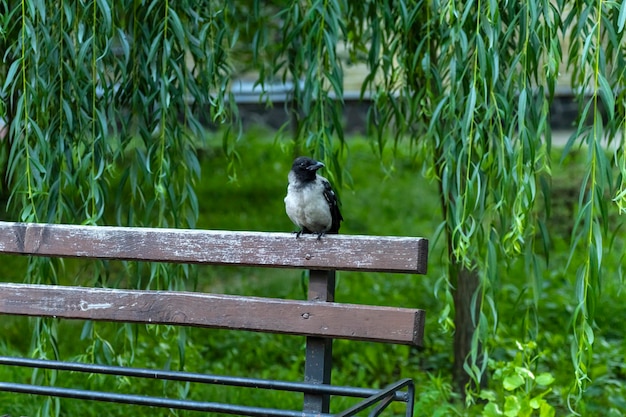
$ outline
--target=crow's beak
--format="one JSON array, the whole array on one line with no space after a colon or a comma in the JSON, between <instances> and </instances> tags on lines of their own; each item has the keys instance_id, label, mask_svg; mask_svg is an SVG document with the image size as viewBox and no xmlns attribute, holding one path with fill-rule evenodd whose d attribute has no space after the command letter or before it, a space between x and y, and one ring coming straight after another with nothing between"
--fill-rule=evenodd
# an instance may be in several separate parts
<instances>
[{"instance_id":1,"label":"crow's beak","mask_svg":"<svg viewBox=\"0 0 626 417\"><path fill-rule=\"evenodd\" d=\"M308 167L307 166L307 170L313 171L317 171L319 169L324 167L325 166L324 164L320 162L316 162L315 164Z\"/></svg>"}]
</instances>

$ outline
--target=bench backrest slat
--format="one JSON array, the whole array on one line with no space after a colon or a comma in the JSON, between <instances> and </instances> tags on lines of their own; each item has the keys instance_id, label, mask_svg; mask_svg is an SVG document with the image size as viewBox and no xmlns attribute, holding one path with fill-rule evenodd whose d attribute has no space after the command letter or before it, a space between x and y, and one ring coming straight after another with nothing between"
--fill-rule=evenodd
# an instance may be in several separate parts
<instances>
[{"instance_id":1,"label":"bench backrest slat","mask_svg":"<svg viewBox=\"0 0 626 417\"><path fill-rule=\"evenodd\" d=\"M192 263L312 269L392 272L425 274L427 270L428 239L420 238L337 235L327 235L318 240L315 235L304 235L297 239L294 234L282 233L215 231L124 227L36 224L0 222L0 253L41 256L74 257L182 263Z\"/></svg>"},{"instance_id":2,"label":"bench backrest slat","mask_svg":"<svg viewBox=\"0 0 626 417\"><path fill-rule=\"evenodd\" d=\"M183 325L205 327L234 329L360 340L375 341L414 345L422 345L425 312L421 310L389 307L237 296L182 292L127 290L23 284L0 284L0 314L4 314L142 323Z\"/></svg>"}]
</instances>

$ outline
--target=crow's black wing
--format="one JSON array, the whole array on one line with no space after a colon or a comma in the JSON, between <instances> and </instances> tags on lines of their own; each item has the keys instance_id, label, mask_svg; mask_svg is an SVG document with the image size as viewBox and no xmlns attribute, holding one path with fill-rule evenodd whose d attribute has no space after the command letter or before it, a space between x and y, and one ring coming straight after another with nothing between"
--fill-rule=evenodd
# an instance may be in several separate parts
<instances>
[{"instance_id":1,"label":"crow's black wing","mask_svg":"<svg viewBox=\"0 0 626 417\"><path fill-rule=\"evenodd\" d=\"M332 218L332 224L330 229L325 233L332 234L337 234L340 227L340 223L343 219L339 209L338 199L329 182L324 178L322 181L324 188L323 195L327 202L328 202Z\"/></svg>"}]
</instances>

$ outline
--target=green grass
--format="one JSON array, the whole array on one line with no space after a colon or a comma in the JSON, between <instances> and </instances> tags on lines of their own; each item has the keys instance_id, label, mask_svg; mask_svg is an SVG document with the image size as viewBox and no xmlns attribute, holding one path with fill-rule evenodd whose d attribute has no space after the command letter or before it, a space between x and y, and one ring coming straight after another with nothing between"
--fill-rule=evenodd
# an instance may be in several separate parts
<instances>
[{"instance_id":1,"label":"green grass","mask_svg":"<svg viewBox=\"0 0 626 417\"><path fill-rule=\"evenodd\" d=\"M438 279L445 273L441 243L431 242L428 275L339 272L336 300L340 301L427 309L425 348L419 349L400 346L342 341L335 341L333 383L378 387L404 376L415 378L418 390L416 416L467 414L482 415L484 403L465 410L451 393L452 337L437 321L446 304L434 295ZM183 362L186 371L295 380L302 380L304 339L300 337L191 328L183 330L153 326L120 326L100 322L94 328L98 335L112 344L109 350L101 342L80 338L85 329L83 322L62 322L56 331L61 358L70 359L94 353L95 362L127 363L132 356L134 367L179 368ZM228 181L233 172L221 154L219 139L214 137L201 152L202 178L197 187L201 213L197 228L232 230L289 231L295 229L284 212L283 200L286 190L286 178L293 156L289 142L275 142L269 133L258 130L247 132L238 149L240 160L235 168L237 182ZM340 191L344 218L341 233L433 237L441 217L436 185L425 180L408 149L401 148L395 161L388 154L380 161L365 138L352 137L343 163L351 178ZM553 242L550 268L546 268L536 320L536 371L551 373L556 380L545 397L562 416L568 413L565 400L573 373L569 354L570 334L567 329L574 296L574 271L566 271L568 241L566 224L577 200L577 179L569 174L576 171L576 160L568 160L566 165L554 167L558 200L553 201ZM626 390L623 383L626 378L624 336L622 318L626 313L626 299L620 278L607 279L597 311L597 328L592 375L594 380L582 402L588 415L615 415L611 410L623 409ZM302 399L298 395L180 384L58 373L55 383L60 386L83 386L101 390L116 389L121 392L163 395L249 404L299 408ZM304 299L305 281L301 270L202 266L189 282L189 288L222 293ZM515 342L527 340L524 323L530 309L523 292L528 283L521 261L502 266L500 287L497 292L500 313L494 360L495 367L515 362L520 355ZM172 415L172 411L80 401L61 400L63 415L114 416ZM4 318L0 326L0 354L29 354L33 320L22 318ZM35 416L42 398L0 393L0 414ZM62 281L87 285L94 282L92 265L66 260ZM22 281L26 258L0 256L0 276L3 281ZM0 380L27 382L33 373L4 367L0 369ZM127 284L121 263L109 262L111 283ZM614 252L605 259L608 274L616 270L622 255ZM511 395L501 388L501 381L491 380L488 389ZM180 340L185 345L183 359L177 345ZM332 406L339 409L349 403L341 400ZM137 268L135 280L147 272ZM178 412L182 416L199 414L191 412Z\"/></svg>"}]
</instances>

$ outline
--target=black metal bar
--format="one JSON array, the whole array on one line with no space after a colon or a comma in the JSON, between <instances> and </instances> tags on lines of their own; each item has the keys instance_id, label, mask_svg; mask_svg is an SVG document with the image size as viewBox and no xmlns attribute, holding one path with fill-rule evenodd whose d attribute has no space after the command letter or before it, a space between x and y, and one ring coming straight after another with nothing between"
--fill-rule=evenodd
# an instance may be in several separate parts
<instances>
[{"instance_id":1,"label":"black metal bar","mask_svg":"<svg viewBox=\"0 0 626 417\"><path fill-rule=\"evenodd\" d=\"M369 417L376 417L380 415L389 405L393 401L393 397L394 396L390 395L381 400L377 406L370 412Z\"/></svg>"},{"instance_id":2,"label":"black metal bar","mask_svg":"<svg viewBox=\"0 0 626 417\"><path fill-rule=\"evenodd\" d=\"M332 339L315 337L307 337L306 348L305 371L304 376L305 382L316 384L330 384L331 380L332 362ZM333 302L335 291L335 271L309 270L309 279L308 300L323 302ZM326 394L321 394L305 393L303 409L305 412L322 413L328 413L330 408L330 395Z\"/></svg>"},{"instance_id":3,"label":"black metal bar","mask_svg":"<svg viewBox=\"0 0 626 417\"><path fill-rule=\"evenodd\" d=\"M337 417L346 417L353 416L371 406L383 400L397 391L406 387L408 388L411 393L414 388L414 384L412 380L407 378L387 386L376 394L369 397L349 408L335 415ZM413 416L413 401L410 400L407 404L407 417Z\"/></svg>"},{"instance_id":4,"label":"black metal bar","mask_svg":"<svg viewBox=\"0 0 626 417\"><path fill-rule=\"evenodd\" d=\"M217 412L227 414L257 417L262 416L291 417L331 417L329 413L313 413L305 411L296 411L280 409L256 407L210 402L205 402L115 393L33 385L0 382L0 391L87 400L135 405L209 412ZM406 386L412 394L407 406L406 416L411 417L413 413L413 383L410 379L401 381L382 390L377 394L369 397L352 407L334 416L339 417L346 417L353 416L380 401L382 403L369 415L377 416L384 410L393 399L394 392Z\"/></svg>"},{"instance_id":5,"label":"black metal bar","mask_svg":"<svg viewBox=\"0 0 626 417\"><path fill-rule=\"evenodd\" d=\"M309 383L259 379L255 378L214 375L177 371L171 371L92 364L14 357L0 356L0 365L17 366L32 368L51 369L55 370L112 375L199 383L250 388L309 393L318 395L323 394L349 397L364 398L374 395L380 391L376 389ZM409 398L406 392L398 391L394 397L394 401L408 402Z\"/></svg>"},{"instance_id":6,"label":"black metal bar","mask_svg":"<svg viewBox=\"0 0 626 417\"><path fill-rule=\"evenodd\" d=\"M412 379L410 384L407 384L407 400L406 413L406 417L411 417L413 416L415 397L415 385Z\"/></svg>"},{"instance_id":7,"label":"black metal bar","mask_svg":"<svg viewBox=\"0 0 626 417\"><path fill-rule=\"evenodd\" d=\"M87 391L74 389L10 383L0 383L0 391L59 397L136 405L197 411L214 412L235 415L240 415L256 417L266 416L287 417L301 417L305 416L312 417L330 417L329 414L308 413L299 411L286 410L217 403L144 396L95 391Z\"/></svg>"}]
</instances>

